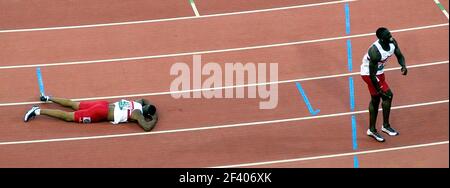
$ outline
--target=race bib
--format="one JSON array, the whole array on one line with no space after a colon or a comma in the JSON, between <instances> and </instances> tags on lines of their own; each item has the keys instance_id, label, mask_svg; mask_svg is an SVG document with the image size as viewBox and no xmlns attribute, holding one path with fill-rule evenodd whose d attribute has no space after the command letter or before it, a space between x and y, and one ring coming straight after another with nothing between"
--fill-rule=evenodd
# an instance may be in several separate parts
<instances>
[{"instance_id":1,"label":"race bib","mask_svg":"<svg viewBox=\"0 0 450 188\"><path fill-rule=\"evenodd\" d=\"M378 66L378 71L379 71L383 70L385 66L386 60L384 61L379 63Z\"/></svg>"},{"instance_id":2,"label":"race bib","mask_svg":"<svg viewBox=\"0 0 450 188\"><path fill-rule=\"evenodd\" d=\"M130 102L125 100L122 100L118 102L119 109L121 110L125 109L129 109L131 108L131 104Z\"/></svg>"}]
</instances>

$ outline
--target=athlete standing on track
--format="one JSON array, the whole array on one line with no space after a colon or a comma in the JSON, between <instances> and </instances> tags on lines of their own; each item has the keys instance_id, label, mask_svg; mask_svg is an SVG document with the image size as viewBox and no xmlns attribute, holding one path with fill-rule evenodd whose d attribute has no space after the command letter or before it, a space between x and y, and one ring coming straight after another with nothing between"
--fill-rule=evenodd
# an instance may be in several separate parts
<instances>
[{"instance_id":1,"label":"athlete standing on track","mask_svg":"<svg viewBox=\"0 0 450 188\"><path fill-rule=\"evenodd\" d=\"M407 75L407 70L404 57L399 48L397 41L392 36L388 29L382 27L377 29L376 35L379 40L375 41L363 58L361 68L361 75L363 80L367 83L371 96L371 100L369 105L370 121L370 125L366 135L371 136L381 143L385 139L377 132L376 123L378 113L380 98L382 99L383 119L382 131L391 136L395 136L400 134L389 125L389 118L393 94L385 80L384 71L385 64L392 54L396 55L398 62L401 66L401 71L403 75Z\"/></svg>"},{"instance_id":2,"label":"athlete standing on track","mask_svg":"<svg viewBox=\"0 0 450 188\"><path fill-rule=\"evenodd\" d=\"M35 117L39 115L45 115L70 122L87 123L105 121L110 121L114 124L118 124L123 122L134 121L138 123L145 131L151 131L157 123L158 117L155 106L148 101L144 99L133 101L121 100L114 103L108 103L108 101L79 102L75 102L68 99L45 96L41 96L40 100L45 102L52 101L65 107L69 107L77 111L73 112L68 112L55 109L41 109L37 106L34 106L25 114L24 121L27 122Z\"/></svg>"}]
</instances>

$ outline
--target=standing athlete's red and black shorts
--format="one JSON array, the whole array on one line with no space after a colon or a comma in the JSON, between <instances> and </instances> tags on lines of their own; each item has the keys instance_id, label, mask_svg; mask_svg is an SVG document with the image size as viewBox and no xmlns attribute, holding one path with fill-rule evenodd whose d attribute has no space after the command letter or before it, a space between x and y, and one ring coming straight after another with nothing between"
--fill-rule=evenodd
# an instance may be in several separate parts
<instances>
[{"instance_id":1,"label":"standing athlete's red and black shorts","mask_svg":"<svg viewBox=\"0 0 450 188\"><path fill-rule=\"evenodd\" d=\"M78 110L74 112L74 121L80 123L88 123L95 122L106 121L108 117L109 105L108 101L97 101L87 102L83 101L79 103L79 108Z\"/></svg>"},{"instance_id":2,"label":"standing athlete's red and black shorts","mask_svg":"<svg viewBox=\"0 0 450 188\"><path fill-rule=\"evenodd\" d=\"M369 91L372 96L377 96L379 95L371 80L369 75L362 75L362 79L365 81L368 86ZM385 77L384 72L383 74L377 75L376 76L378 82L380 86L382 91L387 92L389 89L389 87L385 79Z\"/></svg>"}]
</instances>

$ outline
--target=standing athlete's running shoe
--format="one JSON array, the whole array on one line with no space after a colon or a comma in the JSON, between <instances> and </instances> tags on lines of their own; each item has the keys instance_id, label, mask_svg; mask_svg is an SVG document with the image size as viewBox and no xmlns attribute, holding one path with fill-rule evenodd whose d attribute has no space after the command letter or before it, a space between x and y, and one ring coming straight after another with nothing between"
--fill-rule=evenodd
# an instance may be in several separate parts
<instances>
[{"instance_id":1,"label":"standing athlete's running shoe","mask_svg":"<svg viewBox=\"0 0 450 188\"><path fill-rule=\"evenodd\" d=\"M383 142L386 140L375 130L373 133L369 128L367 131L367 135L372 137L378 141L379 142Z\"/></svg>"},{"instance_id":2,"label":"standing athlete's running shoe","mask_svg":"<svg viewBox=\"0 0 450 188\"><path fill-rule=\"evenodd\" d=\"M385 126L384 123L381 130L387 134L391 136L395 136L399 135L399 133L389 125L389 124Z\"/></svg>"}]
</instances>

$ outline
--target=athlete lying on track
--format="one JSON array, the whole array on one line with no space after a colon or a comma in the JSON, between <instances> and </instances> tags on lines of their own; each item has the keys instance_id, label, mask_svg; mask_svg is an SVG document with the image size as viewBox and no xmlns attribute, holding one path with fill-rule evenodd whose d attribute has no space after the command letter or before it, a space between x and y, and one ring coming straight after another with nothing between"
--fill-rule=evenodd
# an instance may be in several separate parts
<instances>
[{"instance_id":1,"label":"athlete lying on track","mask_svg":"<svg viewBox=\"0 0 450 188\"><path fill-rule=\"evenodd\" d=\"M157 123L158 119L155 106L145 99L141 99L134 101L121 100L114 103L108 103L108 101L76 102L68 99L46 96L42 95L39 100L46 102L51 101L65 107L69 107L77 111L73 112L68 112L55 109L42 109L38 106L34 106L25 114L24 121L27 122L35 117L39 115L45 115L67 121L67 122L90 123L105 121L111 121L111 123L116 124L131 121L136 122L146 131L151 131Z\"/></svg>"}]
</instances>

